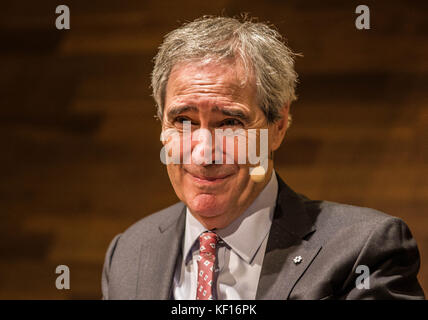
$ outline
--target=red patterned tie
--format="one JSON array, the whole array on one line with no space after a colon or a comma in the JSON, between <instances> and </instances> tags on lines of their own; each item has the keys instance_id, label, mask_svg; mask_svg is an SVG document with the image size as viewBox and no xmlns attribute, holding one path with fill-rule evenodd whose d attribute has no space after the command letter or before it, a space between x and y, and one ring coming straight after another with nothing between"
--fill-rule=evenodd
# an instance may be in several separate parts
<instances>
[{"instance_id":1,"label":"red patterned tie","mask_svg":"<svg viewBox=\"0 0 428 320\"><path fill-rule=\"evenodd\" d=\"M198 300L212 300L212 288L214 281L214 267L216 255L215 256L216 251L217 235L213 232L204 232L199 236L200 247L198 259L198 282L196 298Z\"/></svg>"}]
</instances>

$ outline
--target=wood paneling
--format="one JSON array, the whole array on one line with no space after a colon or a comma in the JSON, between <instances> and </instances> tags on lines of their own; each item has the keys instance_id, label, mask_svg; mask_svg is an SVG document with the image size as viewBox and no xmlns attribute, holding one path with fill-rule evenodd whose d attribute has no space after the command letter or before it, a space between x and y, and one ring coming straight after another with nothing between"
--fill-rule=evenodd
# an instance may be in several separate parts
<instances>
[{"instance_id":1,"label":"wood paneling","mask_svg":"<svg viewBox=\"0 0 428 320\"><path fill-rule=\"evenodd\" d=\"M72 29L63 31L55 30L55 7L61 3L50 0L43 3L31 1L2 1L0 13L0 150L0 298L36 299L97 299L101 296L100 279L104 255L111 238L137 220L177 201L165 170L159 159L159 122L154 119L155 110L149 86L153 57L165 34L183 22L207 14L248 12L277 26L294 50L305 55L295 63L300 76L299 99L292 107L294 121L281 148L275 156L277 170L294 190L316 199L323 199L371 207L402 218L408 223L419 245L422 261L420 279L424 288L428 291L428 184L427 180L428 68L427 1L381 1L365 1L372 11L370 31L357 31L354 26L356 2L330 1L174 1L69 1ZM61 292L55 288L55 266L67 264L71 271L71 290Z\"/></svg>"}]
</instances>

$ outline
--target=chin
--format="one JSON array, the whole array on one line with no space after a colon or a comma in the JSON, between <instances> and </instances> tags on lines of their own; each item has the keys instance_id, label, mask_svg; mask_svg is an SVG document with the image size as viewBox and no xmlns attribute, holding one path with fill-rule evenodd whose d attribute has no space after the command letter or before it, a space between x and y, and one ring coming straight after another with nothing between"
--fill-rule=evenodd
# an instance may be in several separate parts
<instances>
[{"instance_id":1,"label":"chin","mask_svg":"<svg viewBox=\"0 0 428 320\"><path fill-rule=\"evenodd\" d=\"M218 195L210 194L200 194L195 196L192 200L187 203L192 213L196 214L200 216L209 218L219 216L223 214L224 208L225 201L221 201L218 197Z\"/></svg>"}]
</instances>

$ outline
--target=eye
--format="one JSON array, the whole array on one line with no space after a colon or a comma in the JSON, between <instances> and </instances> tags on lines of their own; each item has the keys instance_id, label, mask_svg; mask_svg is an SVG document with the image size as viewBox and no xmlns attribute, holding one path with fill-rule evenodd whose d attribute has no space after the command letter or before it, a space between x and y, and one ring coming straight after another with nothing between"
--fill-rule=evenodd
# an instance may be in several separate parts
<instances>
[{"instance_id":1,"label":"eye","mask_svg":"<svg viewBox=\"0 0 428 320\"><path fill-rule=\"evenodd\" d=\"M192 120L187 117L183 116L176 116L178 117L174 118L173 122L180 125L184 125L183 124L185 121L190 122L191 122L192 125L195 125L196 123L192 121Z\"/></svg>"},{"instance_id":2,"label":"eye","mask_svg":"<svg viewBox=\"0 0 428 320\"><path fill-rule=\"evenodd\" d=\"M179 117L174 118L174 122L177 122L182 124L184 121L191 121L187 118L182 116L177 116Z\"/></svg>"},{"instance_id":3,"label":"eye","mask_svg":"<svg viewBox=\"0 0 428 320\"><path fill-rule=\"evenodd\" d=\"M236 119L232 118L230 118L223 120L220 124L220 126L232 126L230 127L237 126L243 126L243 123L240 121Z\"/></svg>"}]
</instances>

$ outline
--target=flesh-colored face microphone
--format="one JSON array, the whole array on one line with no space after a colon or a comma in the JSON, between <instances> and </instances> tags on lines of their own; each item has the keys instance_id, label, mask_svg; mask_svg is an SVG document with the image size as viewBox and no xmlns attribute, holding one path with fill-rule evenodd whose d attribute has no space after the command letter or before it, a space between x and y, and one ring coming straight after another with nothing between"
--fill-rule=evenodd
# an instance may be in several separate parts
<instances>
[{"instance_id":1,"label":"flesh-colored face microphone","mask_svg":"<svg viewBox=\"0 0 428 320\"><path fill-rule=\"evenodd\" d=\"M253 182L259 183L263 181L264 181L266 172L264 168L265 167L260 166L250 169L250 175Z\"/></svg>"}]
</instances>

